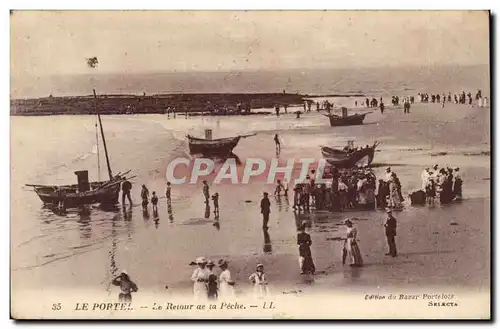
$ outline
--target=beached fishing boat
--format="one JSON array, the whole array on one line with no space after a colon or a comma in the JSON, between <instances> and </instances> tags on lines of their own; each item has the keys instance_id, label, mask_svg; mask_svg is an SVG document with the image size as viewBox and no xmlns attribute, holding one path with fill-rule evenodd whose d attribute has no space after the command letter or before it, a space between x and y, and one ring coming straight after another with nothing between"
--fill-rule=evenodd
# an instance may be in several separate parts
<instances>
[{"instance_id":1,"label":"beached fishing boat","mask_svg":"<svg viewBox=\"0 0 500 329\"><path fill-rule=\"evenodd\" d=\"M342 116L340 116L333 114L324 114L325 116L329 118L330 124L333 127L339 126L343 126L362 125L366 115L372 112L361 114L347 115L347 108L343 107L342 108Z\"/></svg>"},{"instance_id":2,"label":"beached fishing boat","mask_svg":"<svg viewBox=\"0 0 500 329\"><path fill-rule=\"evenodd\" d=\"M201 154L207 156L226 156L233 152L232 151L237 145L241 138L244 138L252 136L256 134L246 135L241 135L234 137L215 139L211 139L211 130L206 130L206 139L196 138L190 135L187 135L188 140L189 144L189 149L191 154Z\"/></svg>"},{"instance_id":3,"label":"beached fishing boat","mask_svg":"<svg viewBox=\"0 0 500 329\"><path fill-rule=\"evenodd\" d=\"M372 146L365 147L365 148L344 150L327 147L321 147L321 151L323 156L329 164L334 166L338 168L349 168L358 166L366 166L371 164L374 158L375 150L379 142L375 142Z\"/></svg>"},{"instance_id":4,"label":"beached fishing boat","mask_svg":"<svg viewBox=\"0 0 500 329\"><path fill-rule=\"evenodd\" d=\"M101 118L97 106L97 97L94 89L94 97L96 101L96 111L98 119L106 158L109 180L105 181L89 182L87 170L77 171L75 173L78 183L73 185L44 185L26 184L26 186L32 187L44 204L49 204L56 205L62 208L68 208L97 203L102 204L109 205L118 203L118 199L121 185L122 182L133 177L125 178L129 171L123 174L120 173L114 176L111 169L109 159ZM100 167L98 161L98 168Z\"/></svg>"}]
</instances>

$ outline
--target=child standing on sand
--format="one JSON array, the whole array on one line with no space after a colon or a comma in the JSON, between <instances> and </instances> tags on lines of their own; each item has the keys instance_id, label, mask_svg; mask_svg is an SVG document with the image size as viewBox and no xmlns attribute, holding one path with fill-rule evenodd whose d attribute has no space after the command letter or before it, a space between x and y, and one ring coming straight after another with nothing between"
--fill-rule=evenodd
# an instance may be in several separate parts
<instances>
[{"instance_id":1,"label":"child standing on sand","mask_svg":"<svg viewBox=\"0 0 500 329\"><path fill-rule=\"evenodd\" d=\"M156 193L154 190L152 193L151 201L153 209L153 212L156 212L157 211L158 197L157 198Z\"/></svg>"},{"instance_id":2,"label":"child standing on sand","mask_svg":"<svg viewBox=\"0 0 500 329\"><path fill-rule=\"evenodd\" d=\"M213 202L214 206L214 215L216 215L216 217L219 213L219 194L216 192L212 197Z\"/></svg>"},{"instance_id":3,"label":"child standing on sand","mask_svg":"<svg viewBox=\"0 0 500 329\"><path fill-rule=\"evenodd\" d=\"M253 292L254 290L254 296L259 297L263 297L267 295L268 293L268 284L266 276L264 272L264 268L263 264L258 263L260 264L257 264L256 270L249 278L249 279L254 285Z\"/></svg>"}]
</instances>

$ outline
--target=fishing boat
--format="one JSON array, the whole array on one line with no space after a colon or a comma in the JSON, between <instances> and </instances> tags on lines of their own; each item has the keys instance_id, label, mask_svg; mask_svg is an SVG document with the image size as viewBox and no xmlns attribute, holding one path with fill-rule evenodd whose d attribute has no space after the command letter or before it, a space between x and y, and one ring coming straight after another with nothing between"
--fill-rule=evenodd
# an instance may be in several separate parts
<instances>
[{"instance_id":1,"label":"fishing boat","mask_svg":"<svg viewBox=\"0 0 500 329\"><path fill-rule=\"evenodd\" d=\"M98 204L109 205L118 203L118 199L121 185L122 182L133 177L125 177L130 171L123 173L119 173L113 176L111 168L101 119L97 105L97 97L94 89L94 95L96 106L96 111L100 129L107 165L109 180L101 181L89 182L88 174L87 170L76 171L75 174L77 177L77 184L69 185L44 185L26 184L26 186L32 187L44 204L56 205L62 208L69 208L92 204ZM99 161L99 151L98 154L98 168L100 168ZM96 139L98 137L96 131Z\"/></svg>"},{"instance_id":2,"label":"fishing boat","mask_svg":"<svg viewBox=\"0 0 500 329\"><path fill-rule=\"evenodd\" d=\"M339 126L343 126L362 125L366 115L370 113L359 114L357 113L353 115L348 115L347 112L347 108L343 107L342 108L342 116L340 116L333 114L324 114L325 116L329 118L330 124L333 127Z\"/></svg>"},{"instance_id":3,"label":"fishing boat","mask_svg":"<svg viewBox=\"0 0 500 329\"><path fill-rule=\"evenodd\" d=\"M214 139L211 138L211 130L207 129L205 132L205 139L199 138L194 137L190 135L187 135L188 140L189 144L189 149L191 154L201 154L205 156L226 156L232 153L232 151L237 145L241 138L244 138L252 136L256 134L245 135L241 135L234 137Z\"/></svg>"},{"instance_id":4,"label":"fishing boat","mask_svg":"<svg viewBox=\"0 0 500 329\"><path fill-rule=\"evenodd\" d=\"M347 148L342 150L328 147L321 147L321 151L323 156L329 164L334 166L338 168L350 168L358 166L366 166L371 164L374 158L375 150L379 143L376 141L372 146L368 146L364 148L354 148L351 140Z\"/></svg>"}]
</instances>

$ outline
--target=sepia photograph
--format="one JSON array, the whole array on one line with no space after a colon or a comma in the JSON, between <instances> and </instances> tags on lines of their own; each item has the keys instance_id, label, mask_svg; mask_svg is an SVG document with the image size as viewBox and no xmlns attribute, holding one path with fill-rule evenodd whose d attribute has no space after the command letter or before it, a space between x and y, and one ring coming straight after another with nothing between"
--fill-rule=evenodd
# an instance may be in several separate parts
<instances>
[{"instance_id":1,"label":"sepia photograph","mask_svg":"<svg viewBox=\"0 0 500 329\"><path fill-rule=\"evenodd\" d=\"M238 320L409 320L491 320L491 104L490 31L491 13L487 10L68 10L11 10L10 24L10 317L17 320L45 319Z\"/></svg>"}]
</instances>

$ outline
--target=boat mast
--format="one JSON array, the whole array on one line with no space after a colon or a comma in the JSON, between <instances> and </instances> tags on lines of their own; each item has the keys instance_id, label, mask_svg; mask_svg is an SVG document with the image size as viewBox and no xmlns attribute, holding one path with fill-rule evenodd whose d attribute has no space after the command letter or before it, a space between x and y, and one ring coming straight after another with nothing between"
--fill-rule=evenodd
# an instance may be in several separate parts
<instances>
[{"instance_id":1,"label":"boat mast","mask_svg":"<svg viewBox=\"0 0 500 329\"><path fill-rule=\"evenodd\" d=\"M100 181L100 171L101 173L100 164L100 157L98 137L98 126L96 121L95 125L96 129L96 146L97 156L98 174L98 181Z\"/></svg>"},{"instance_id":2,"label":"boat mast","mask_svg":"<svg viewBox=\"0 0 500 329\"><path fill-rule=\"evenodd\" d=\"M101 119L100 114L98 108L97 98L96 94L95 89L93 89L93 93L95 101L95 107L98 118L99 123L100 127L101 135L103 142L104 149L105 153L107 166L108 170L109 178L111 180L113 179L112 172L110 165L105 138L103 128Z\"/></svg>"}]
</instances>

